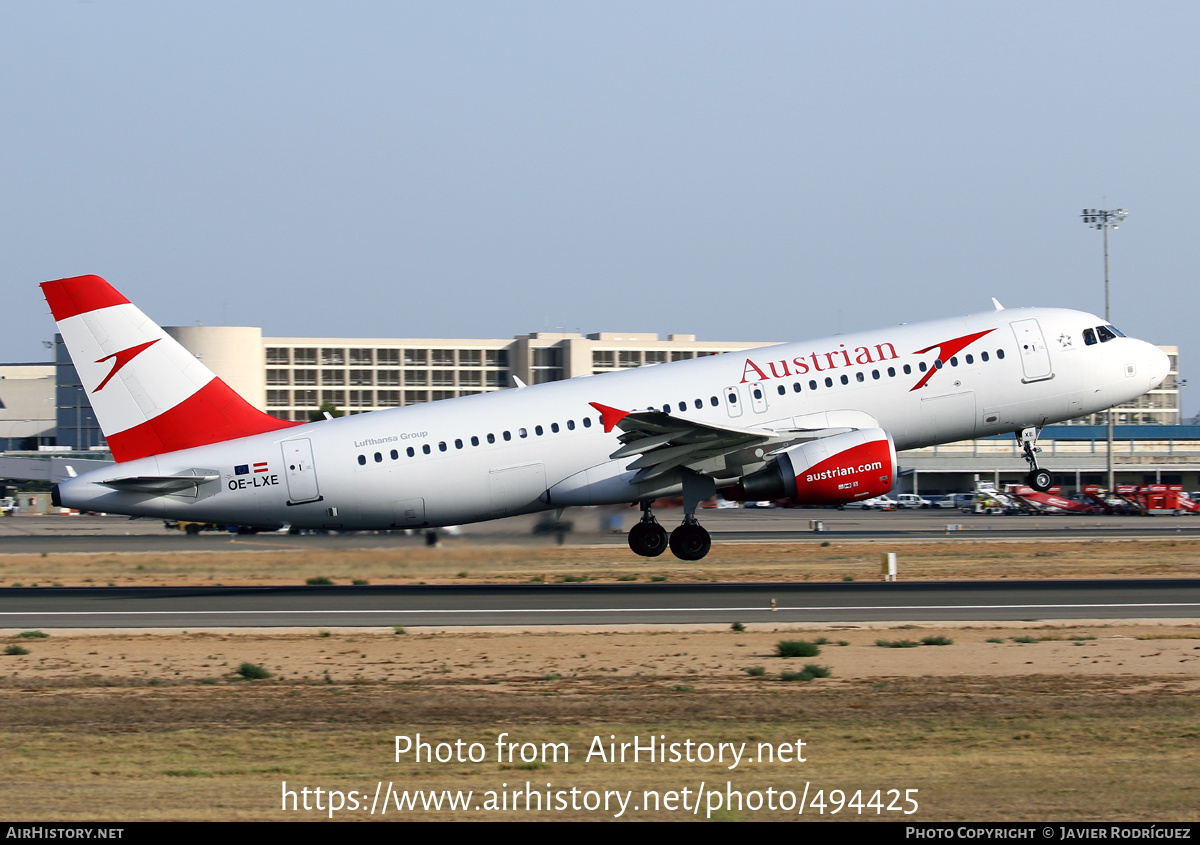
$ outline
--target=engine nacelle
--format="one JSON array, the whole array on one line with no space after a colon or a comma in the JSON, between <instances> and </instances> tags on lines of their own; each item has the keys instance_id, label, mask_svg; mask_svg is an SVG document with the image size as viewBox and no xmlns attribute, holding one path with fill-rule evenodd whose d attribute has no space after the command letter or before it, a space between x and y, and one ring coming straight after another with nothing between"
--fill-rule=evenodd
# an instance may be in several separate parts
<instances>
[{"instance_id":1,"label":"engine nacelle","mask_svg":"<svg viewBox=\"0 0 1200 845\"><path fill-rule=\"evenodd\" d=\"M797 504L818 505L842 504L883 495L892 490L897 463L895 448L890 435L881 428L862 429L808 442L788 449L779 454L774 462L756 473L743 477L738 484L720 491L726 499L738 501L789 498Z\"/></svg>"}]
</instances>

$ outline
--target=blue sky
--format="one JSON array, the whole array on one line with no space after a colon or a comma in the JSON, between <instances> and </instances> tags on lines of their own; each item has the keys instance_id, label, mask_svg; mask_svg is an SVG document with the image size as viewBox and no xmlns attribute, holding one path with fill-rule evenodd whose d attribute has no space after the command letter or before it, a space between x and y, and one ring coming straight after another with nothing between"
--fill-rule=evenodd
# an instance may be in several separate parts
<instances>
[{"instance_id":1,"label":"blue sky","mask_svg":"<svg viewBox=\"0 0 1200 845\"><path fill-rule=\"evenodd\" d=\"M1112 238L1113 322L1130 334L1181 346L1183 376L1200 353L1196 335L1198 242L1187 209L1195 199L1200 5L1185 3L981 3L143 2L7 0L0 8L0 361L39 360L54 327L36 283L80 273L101 273L161 324L260 324L268 335L504 337L539 330L692 332L707 340L788 340L981 310L994 295L1007 306L1052 305L1103 311L1102 237L1078 220L1082 207L1128 207L1130 219ZM1185 388L1185 412L1200 410Z\"/></svg>"}]
</instances>

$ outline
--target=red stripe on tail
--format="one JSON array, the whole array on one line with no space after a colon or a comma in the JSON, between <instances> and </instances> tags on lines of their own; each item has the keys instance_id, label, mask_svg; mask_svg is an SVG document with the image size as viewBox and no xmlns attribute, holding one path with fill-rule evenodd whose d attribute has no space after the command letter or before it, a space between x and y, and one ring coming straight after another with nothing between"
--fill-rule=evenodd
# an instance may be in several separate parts
<instances>
[{"instance_id":1,"label":"red stripe on tail","mask_svg":"<svg viewBox=\"0 0 1200 845\"><path fill-rule=\"evenodd\" d=\"M56 321L61 321L70 317L102 308L129 303L127 299L101 277L94 275L87 275L46 282L40 285L49 304Z\"/></svg>"},{"instance_id":2,"label":"red stripe on tail","mask_svg":"<svg viewBox=\"0 0 1200 845\"><path fill-rule=\"evenodd\" d=\"M186 400L152 419L124 431L105 437L115 460L123 462L153 455L215 443L291 427L301 423L279 420L256 409L218 378L214 379Z\"/></svg>"}]
</instances>

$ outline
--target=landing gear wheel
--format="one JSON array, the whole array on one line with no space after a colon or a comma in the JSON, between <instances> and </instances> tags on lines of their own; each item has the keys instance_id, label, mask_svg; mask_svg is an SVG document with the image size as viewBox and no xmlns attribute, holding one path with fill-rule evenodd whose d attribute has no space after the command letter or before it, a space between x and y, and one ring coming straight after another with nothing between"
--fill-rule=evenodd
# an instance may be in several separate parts
<instances>
[{"instance_id":1,"label":"landing gear wheel","mask_svg":"<svg viewBox=\"0 0 1200 845\"><path fill-rule=\"evenodd\" d=\"M628 542L632 551L643 557L655 557L660 555L666 550L668 543L667 533L663 527L656 522L640 522L631 529L628 535Z\"/></svg>"},{"instance_id":2,"label":"landing gear wheel","mask_svg":"<svg viewBox=\"0 0 1200 845\"><path fill-rule=\"evenodd\" d=\"M1039 492L1047 492L1052 485L1052 477L1050 472L1044 469L1037 469L1029 474L1027 481L1030 487Z\"/></svg>"},{"instance_id":3,"label":"landing gear wheel","mask_svg":"<svg viewBox=\"0 0 1200 845\"><path fill-rule=\"evenodd\" d=\"M701 559L707 554L711 547L711 539L709 534L699 523L684 523L677 527L670 535L670 547L673 554L680 559L692 561Z\"/></svg>"}]
</instances>

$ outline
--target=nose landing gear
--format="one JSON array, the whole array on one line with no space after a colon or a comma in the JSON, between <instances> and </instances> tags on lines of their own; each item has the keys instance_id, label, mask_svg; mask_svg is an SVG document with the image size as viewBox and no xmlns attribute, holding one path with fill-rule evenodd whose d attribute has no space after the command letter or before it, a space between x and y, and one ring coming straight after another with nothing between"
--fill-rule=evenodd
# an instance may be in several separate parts
<instances>
[{"instance_id":1,"label":"nose landing gear","mask_svg":"<svg viewBox=\"0 0 1200 845\"><path fill-rule=\"evenodd\" d=\"M1038 492L1047 492L1052 485L1052 477L1049 471L1038 466L1036 454L1042 450L1035 445L1039 434L1037 427L1028 427L1018 433L1017 437L1022 446L1023 456L1031 468L1027 478L1027 484Z\"/></svg>"}]
</instances>

